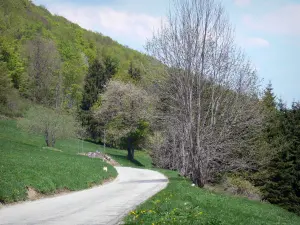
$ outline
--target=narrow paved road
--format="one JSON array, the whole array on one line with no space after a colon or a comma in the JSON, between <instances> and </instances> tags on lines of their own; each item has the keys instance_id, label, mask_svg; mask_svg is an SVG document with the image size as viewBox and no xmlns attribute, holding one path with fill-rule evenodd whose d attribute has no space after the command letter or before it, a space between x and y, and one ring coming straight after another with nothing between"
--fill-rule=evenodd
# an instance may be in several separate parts
<instances>
[{"instance_id":1,"label":"narrow paved road","mask_svg":"<svg viewBox=\"0 0 300 225\"><path fill-rule=\"evenodd\" d=\"M28 202L6 207L0 209L0 224L19 224L42 225L55 224L59 225L72 224L92 225L97 224L109 225L114 224L118 224L127 213L141 203L167 186L167 179L161 174L152 170L137 169L125 167L116 167L119 174L116 180L108 184L94 188L51 198Z\"/></svg>"}]
</instances>

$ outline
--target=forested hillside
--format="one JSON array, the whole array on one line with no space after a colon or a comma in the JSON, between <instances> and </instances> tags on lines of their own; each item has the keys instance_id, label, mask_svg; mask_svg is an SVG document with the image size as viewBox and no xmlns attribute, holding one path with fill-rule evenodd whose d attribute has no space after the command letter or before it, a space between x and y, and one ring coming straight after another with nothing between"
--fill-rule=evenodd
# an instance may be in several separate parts
<instances>
[{"instance_id":1,"label":"forested hillside","mask_svg":"<svg viewBox=\"0 0 300 225\"><path fill-rule=\"evenodd\" d=\"M84 80L90 65L94 63L95 59L99 59L103 62L112 62L117 65L113 76L122 80L131 79L128 71L130 66L144 68L148 58L145 55L121 45L110 38L84 29L60 16L53 15L46 9L41 6L36 6L28 0L1 0L0 5L0 43L1 81L1 88L8 88L9 82L4 83L5 78L3 74L8 74L14 88L18 90L21 95L33 99L30 78L30 66L35 63L40 63L30 57L33 55L33 46L41 47L41 54L50 54L55 61L50 63L52 68L55 72L57 78L61 79L60 87L62 94L63 103L68 109L80 104L82 96ZM5 96L1 96L1 103L3 104L5 100ZM55 82L52 86L58 86Z\"/></svg>"}]
</instances>

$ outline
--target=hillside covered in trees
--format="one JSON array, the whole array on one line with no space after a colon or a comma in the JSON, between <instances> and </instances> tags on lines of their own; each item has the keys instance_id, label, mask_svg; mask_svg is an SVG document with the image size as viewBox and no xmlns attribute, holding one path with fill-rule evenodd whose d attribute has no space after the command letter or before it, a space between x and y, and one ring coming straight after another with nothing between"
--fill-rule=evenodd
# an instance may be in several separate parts
<instances>
[{"instance_id":1,"label":"hillside covered in trees","mask_svg":"<svg viewBox=\"0 0 300 225\"><path fill-rule=\"evenodd\" d=\"M58 139L75 137L128 150L128 160L134 161L135 149L148 149L156 167L179 171L182 176L190 178L194 184L200 187L219 184L236 194L267 200L299 214L300 193L299 130L299 103L294 103L290 109L275 97L270 84L262 94L257 73L243 51L236 45L233 29L222 7L212 0L194 0L176 1L168 19L168 26L163 26L146 45L149 56L128 48L99 33L86 30L60 16L53 15L43 7L35 5L28 0L1 0L0 8L0 113L12 117L22 117L18 122L18 128L42 135L48 147L54 147Z\"/></svg>"},{"instance_id":2,"label":"hillside covered in trees","mask_svg":"<svg viewBox=\"0 0 300 225\"><path fill-rule=\"evenodd\" d=\"M114 64L115 68L113 72L115 77L124 81L132 79L128 72L130 68L136 70L142 70L146 66L148 57L138 52L121 45L110 38L84 29L60 16L54 15L41 6L36 6L28 0L5 0L0 2L0 50L1 74L8 74L11 82L7 81L6 77L1 76L1 81L2 88L10 89L10 86L13 87L23 96L41 101L38 96L34 96L31 74L34 70L38 74L38 68L33 66L40 64L40 70L47 69L49 76L55 75L60 84L48 80L50 90L58 86L61 93L61 102L65 108L71 109L79 105L82 101L84 81L89 67L97 58L109 68L109 64ZM1 103L5 103L5 96L1 96ZM45 97L44 93L39 94Z\"/></svg>"}]
</instances>

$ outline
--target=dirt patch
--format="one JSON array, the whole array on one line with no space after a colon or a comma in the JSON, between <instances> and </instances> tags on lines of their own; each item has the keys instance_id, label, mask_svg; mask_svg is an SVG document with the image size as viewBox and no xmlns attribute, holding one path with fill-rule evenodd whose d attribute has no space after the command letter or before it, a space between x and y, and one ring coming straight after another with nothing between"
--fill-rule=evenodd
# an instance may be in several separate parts
<instances>
[{"instance_id":1,"label":"dirt patch","mask_svg":"<svg viewBox=\"0 0 300 225\"><path fill-rule=\"evenodd\" d=\"M99 158L101 159L107 163L113 166L120 166L120 164L116 161L114 160L109 156L105 154L98 151L95 152L81 153L78 154L81 155L88 156L90 158Z\"/></svg>"},{"instance_id":2,"label":"dirt patch","mask_svg":"<svg viewBox=\"0 0 300 225\"><path fill-rule=\"evenodd\" d=\"M73 192L72 191L66 188L62 188L64 189L57 189L53 195L51 196L55 195L53 196L61 195L69 193Z\"/></svg>"},{"instance_id":3,"label":"dirt patch","mask_svg":"<svg viewBox=\"0 0 300 225\"><path fill-rule=\"evenodd\" d=\"M31 187L27 187L27 198L30 200L36 200L42 197L42 194L41 194L35 190L35 189Z\"/></svg>"},{"instance_id":4,"label":"dirt patch","mask_svg":"<svg viewBox=\"0 0 300 225\"><path fill-rule=\"evenodd\" d=\"M40 199L44 198L53 197L66 194L71 192L73 192L68 189L66 188L61 189L57 189L54 193L50 194L43 194L37 191L33 188L31 187L27 187L27 199L31 201Z\"/></svg>"},{"instance_id":5,"label":"dirt patch","mask_svg":"<svg viewBox=\"0 0 300 225\"><path fill-rule=\"evenodd\" d=\"M43 194L37 191L33 188L31 187L27 187L27 200L32 201L45 198L49 198L63 195L74 192L76 192L77 191L72 191L66 188L61 189L57 189L54 193L50 194ZM77 190L79 191L83 191L86 190L107 184L115 180L115 177L111 177L113 178L109 178L101 182L101 184L91 184L91 186L89 188L81 190ZM12 205L20 203L21 202L13 202L15 203L3 204L4 205ZM0 204L0 209L1 207L1 202Z\"/></svg>"},{"instance_id":6,"label":"dirt patch","mask_svg":"<svg viewBox=\"0 0 300 225\"><path fill-rule=\"evenodd\" d=\"M9 120L10 118L4 115L0 114L0 120Z\"/></svg>"},{"instance_id":7,"label":"dirt patch","mask_svg":"<svg viewBox=\"0 0 300 225\"><path fill-rule=\"evenodd\" d=\"M104 185L109 183L116 179L115 177L111 177L113 178L109 178L105 180L100 184L103 185Z\"/></svg>"},{"instance_id":8,"label":"dirt patch","mask_svg":"<svg viewBox=\"0 0 300 225\"><path fill-rule=\"evenodd\" d=\"M52 151L63 152L62 150L51 147L42 147L43 149Z\"/></svg>"}]
</instances>

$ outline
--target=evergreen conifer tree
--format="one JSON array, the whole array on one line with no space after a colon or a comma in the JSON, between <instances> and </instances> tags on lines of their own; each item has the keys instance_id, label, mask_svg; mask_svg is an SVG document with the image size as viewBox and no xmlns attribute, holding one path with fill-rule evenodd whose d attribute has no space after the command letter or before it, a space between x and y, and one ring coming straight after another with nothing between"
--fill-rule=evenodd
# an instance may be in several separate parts
<instances>
[{"instance_id":1,"label":"evergreen conifer tree","mask_svg":"<svg viewBox=\"0 0 300 225\"><path fill-rule=\"evenodd\" d=\"M288 210L296 213L300 215L300 103L293 103L292 109L281 107L280 124L279 128L281 133L280 140L280 151L277 155L271 162L269 168L270 176L266 185L266 190L267 192L266 199L273 204L277 204Z\"/></svg>"}]
</instances>

